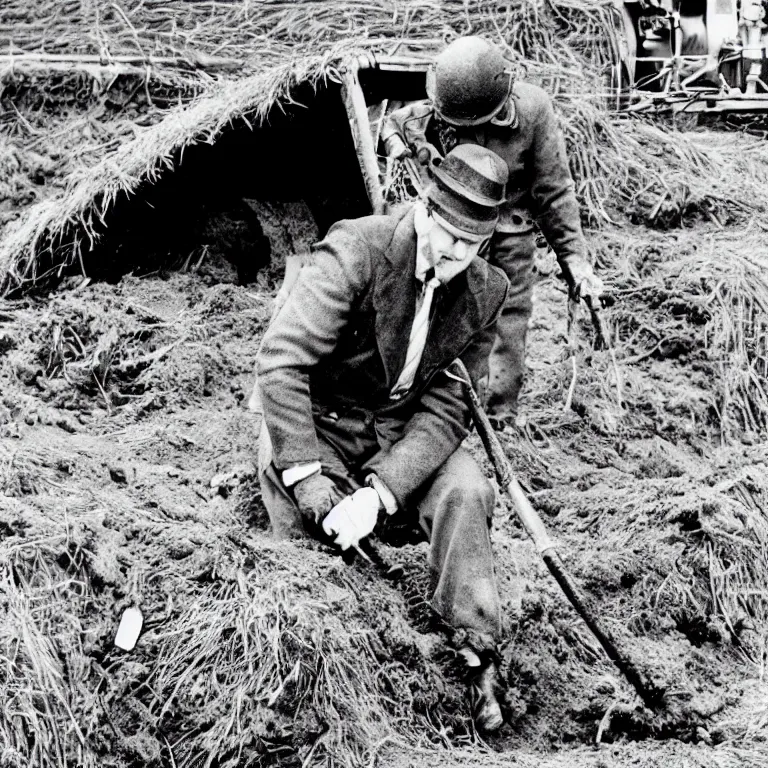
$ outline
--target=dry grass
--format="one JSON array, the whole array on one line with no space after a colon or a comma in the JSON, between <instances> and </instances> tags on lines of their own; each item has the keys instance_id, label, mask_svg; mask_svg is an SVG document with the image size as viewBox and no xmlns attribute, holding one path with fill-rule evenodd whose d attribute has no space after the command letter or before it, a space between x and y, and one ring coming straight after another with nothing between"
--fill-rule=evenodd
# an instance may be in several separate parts
<instances>
[{"instance_id":1,"label":"dry grass","mask_svg":"<svg viewBox=\"0 0 768 768\"><path fill-rule=\"evenodd\" d=\"M470 29L507 40L511 50L533 59L551 57L555 62L559 51L574 48L586 54L604 52L606 44L598 34L612 19L610 0L556 0L550 3L539 0L517 0L502 6L485 0L381 0L365 3L354 0L313 0L298 3L287 0L238 1L215 4L194 0L175 6L129 0L118 7L102 0L84 5L77 2L64 7L51 0L28 6L16 0L8 0L0 15L6 38L17 52L98 55L108 64L126 56L178 60L177 71L182 63L191 71L211 57L238 60L245 66L283 59L308 44L313 52L342 40L364 39L379 52L410 41L422 46L433 46Z\"/></svg>"},{"instance_id":2,"label":"dry grass","mask_svg":"<svg viewBox=\"0 0 768 768\"><path fill-rule=\"evenodd\" d=\"M0 443L0 493L10 497L20 497L30 494L37 494L43 489L49 488L56 480L55 460L52 461L50 450L44 450L39 446L21 445L16 441L5 440Z\"/></svg>"},{"instance_id":3,"label":"dry grass","mask_svg":"<svg viewBox=\"0 0 768 768\"><path fill-rule=\"evenodd\" d=\"M763 229L755 226L741 230L737 241L728 230L700 228L697 233L641 237L611 236L600 256L618 301L608 317L612 319L618 354L629 377L633 367L648 358L686 361L692 367L691 382L706 375L711 423L718 424L724 441L742 434L745 430L759 436L766 429L768 409L768 345L765 308L768 303L768 283L765 277L768 258L763 248ZM695 406L691 412L692 428L704 426L708 416Z\"/></svg>"},{"instance_id":4,"label":"dry grass","mask_svg":"<svg viewBox=\"0 0 768 768\"><path fill-rule=\"evenodd\" d=\"M577 413L601 433L618 437L659 434L684 440L759 441L768 427L768 331L765 309L768 304L767 257L762 226L755 222L723 229L713 224L700 224L692 229L661 231L607 225L591 236L598 272L605 280L615 303L601 312L615 353L616 367L609 352L591 349L596 337L586 310L578 310L576 327L569 333L567 329L564 294L555 337L571 344L560 349L560 358L537 379L529 397L537 404L539 422L547 430L565 429ZM573 406L563 411L571 387Z\"/></svg>"},{"instance_id":5,"label":"dry grass","mask_svg":"<svg viewBox=\"0 0 768 768\"><path fill-rule=\"evenodd\" d=\"M527 396L537 405L510 452L528 484L543 477L550 483L533 497L574 552L569 561L598 596L610 622L643 653L666 653L667 671L706 684L726 666L732 676L763 678L768 635L765 458L757 448L746 469L695 474L657 450L635 467L618 453L620 444L661 436L709 455L718 441L763 435L768 426L765 217L766 151L757 138L619 118L605 111L601 67L610 59L611 3L584 0L353 2L107 3L11 3L0 8L0 28L18 50L142 58L150 65L132 73L127 95L160 105L142 123L95 112L118 87L99 69L76 62L64 73L23 63L1 74L7 110L1 188L24 204L35 195L27 176L51 164L26 152L65 138L74 124L91 135L61 165L69 171L67 186L29 208L0 240L0 282L3 292L32 284L48 261L56 271L76 261L114 200L163 172L186 145L213 141L242 117L256 125L301 82L318 82L342 60L369 48L381 52L433 51L457 33L479 32L489 36L556 95L592 248L619 302L606 315L623 383L621 408L610 358L574 341L578 374L570 410L563 409L572 374L568 360L547 360ZM310 546L274 545L240 527L245 508L189 504L193 491L169 484L174 500L159 499L160 482L145 492L94 486L61 475L61 467L89 460L102 472L100 444L64 438L41 447L4 436L0 444L0 765L20 765L272 765L291 760L302 766L503 766L511 754L487 749L473 735L463 689L446 672L438 640L411 627L406 598L363 570L351 570ZM130 394L123 381L141 379L134 412L140 416L159 393L187 405L208 371L230 384L223 357L205 356L212 316L236 316L257 330L268 316L268 305L246 306L221 295L184 318L152 316L141 309L123 324L121 302L103 306L100 319L87 314L88 295L53 309L30 336L37 359L55 404L63 407L70 392L101 407L109 393ZM719 748L620 744L606 750L570 749L563 755L514 751L515 765L557 768L638 762L728 768L764 765L765 704L725 711L717 721L723 741ZM550 665L539 691L568 680L559 700L569 707L596 664L556 591L530 568L535 596L527 595L528 631L508 640L514 651ZM111 644L121 609L138 599L148 621L136 653L120 655ZM158 436L147 426L113 438L137 455ZM680 641L678 627L714 637L699 657ZM49 134L45 109L59 109L74 93L86 112L58 113ZM562 631L570 655L563 667L545 641ZM511 525L495 534L501 552L520 552ZM238 73L206 66L213 56L243 62ZM20 350L4 356L8 381L17 376ZM620 602L622 574L638 579L628 600ZM184 452L203 443L205 436L178 440ZM522 566L509 560L499 567L505 577ZM177 438L163 431L163 452ZM17 416L3 412L3 429Z\"/></svg>"},{"instance_id":6,"label":"dry grass","mask_svg":"<svg viewBox=\"0 0 768 768\"><path fill-rule=\"evenodd\" d=\"M279 754L309 765L360 766L390 739L405 745L426 746L436 726L425 720L441 700L423 677L437 674L421 637L406 624L400 597L374 576L355 570L309 546L298 555L295 545L274 545L252 539L246 531L222 526L186 526L186 533L201 544L187 574L169 556L177 527L145 518L139 509L104 498L72 502L55 515L39 514L46 500L16 511L29 522L35 520L25 542L12 537L0 541L0 592L4 599L0 643L4 657L0 670L5 706L0 722L6 764L13 752L24 756L31 766L101 765L105 755L121 764L174 759L178 765L230 766L261 763ZM141 606L147 622L140 644L132 654L121 654L110 647L120 611L134 602ZM103 526L119 510L121 531L153 529L154 537L139 536L129 548L121 534L113 535L113 571L105 571L94 546L105 546ZM2 523L11 527L19 523L7 510Z\"/></svg>"},{"instance_id":7,"label":"dry grass","mask_svg":"<svg viewBox=\"0 0 768 768\"><path fill-rule=\"evenodd\" d=\"M365 569L350 568L309 545L274 545L239 528L236 521L186 523L184 528L107 495L70 501L47 514L52 497L27 505L12 503L0 519L7 526L26 520L25 536L0 540L0 593L4 597L0 642L5 657L0 672L6 706L0 721L6 763L16 754L24 765L138 765L234 766L267 764L274 759L309 766L399 765L402 759L439 761L448 766L494 765L593 766L595 754L576 747L563 756L487 750L472 737L463 690L445 677L445 654L436 664L436 639L409 627L403 596ZM592 594L610 595L617 572L643 574L644 581L631 605L605 618L618 629L625 625L637 639L636 652L664 647L653 638L668 633L670 619L684 610L697 617L717 613L705 579L692 580L687 565L699 563L687 557L666 573L660 570L680 545L661 543L657 527L672 535L679 524L660 484L648 485L621 500L636 510L664 502L654 518L606 513L595 532L612 547L578 556L578 576L593 575ZM701 766L759 766L760 713L731 708L712 721L728 739L719 749L701 751ZM526 618L535 637L520 633L513 645L517 657L535 652L548 669L553 662L547 633L566 629L561 601L549 585L541 585L544 616ZM134 653L122 654L110 646L121 611L130 604L141 605L146 628ZM731 568L745 549L712 513L705 522L708 546ZM677 747L650 743L613 746L611 760L645 758L648 765L661 765ZM697 673L684 670L671 648L654 660L683 687L695 682ZM565 663L571 675L589 682L605 664L570 656ZM569 539L568 521L586 522L577 514L581 501L590 506L597 495L577 499L575 511L563 514L557 533ZM701 509L701 496L688 484L689 496L676 501L679 508ZM96 547L106 547L105 525L112 536L110 573ZM739 587L765 590L764 576L753 573ZM174 548L191 539L194 553L179 561ZM733 485L728 481L709 495L725 503ZM616 559L643 546L643 562ZM740 628L748 652L759 634ZM557 686L558 674L545 675L539 686ZM680 746L682 764L700 765ZM754 626L763 631L762 615L753 613ZM586 701L586 691L580 691L572 705ZM508 541L505 533L496 533L497 544ZM647 609L645 624L634 613ZM575 626L572 643L584 630ZM628 535L616 538L617 525ZM606 511L615 500L603 498Z\"/></svg>"}]
</instances>

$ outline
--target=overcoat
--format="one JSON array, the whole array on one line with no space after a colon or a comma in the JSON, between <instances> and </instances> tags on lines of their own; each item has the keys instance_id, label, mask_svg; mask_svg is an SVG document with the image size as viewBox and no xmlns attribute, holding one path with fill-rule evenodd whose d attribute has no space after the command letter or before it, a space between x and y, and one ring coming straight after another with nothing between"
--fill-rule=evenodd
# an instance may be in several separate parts
<instances>
[{"instance_id":1,"label":"overcoat","mask_svg":"<svg viewBox=\"0 0 768 768\"><path fill-rule=\"evenodd\" d=\"M466 270L435 291L426 346L411 390L399 401L390 400L390 392L403 367L420 284L415 275L417 240L414 228L413 205L394 214L338 221L320 243L316 244L291 293L264 336L256 362L264 419L272 444L272 462L278 470L320 458L318 439L345 446L344 455L355 456L354 472L376 472L403 507L458 447L468 433L469 415L460 382L445 371L460 356L475 380L485 375L496 322L507 293L508 281L502 272L477 256ZM355 415L354 423L363 423L382 440L362 439L359 451L348 450L351 436L342 434L347 413Z\"/></svg>"}]
</instances>

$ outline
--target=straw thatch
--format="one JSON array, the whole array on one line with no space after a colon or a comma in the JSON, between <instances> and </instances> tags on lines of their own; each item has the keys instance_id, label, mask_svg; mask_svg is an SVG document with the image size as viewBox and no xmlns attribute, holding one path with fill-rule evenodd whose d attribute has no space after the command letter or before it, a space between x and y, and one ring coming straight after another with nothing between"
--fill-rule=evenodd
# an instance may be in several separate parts
<instances>
[{"instance_id":1,"label":"straw thatch","mask_svg":"<svg viewBox=\"0 0 768 768\"><path fill-rule=\"evenodd\" d=\"M532 58L559 61L572 56L571 51L593 52L598 47L605 53L607 45L593 33L612 16L612 0L567 0L514 2L502 5L488 0L376 0L372 2L259 0L212 3L196 0L178 4L133 0L117 5L106 1L58 3L53 0L32 5L16 0L8 0L0 13L0 45L20 61L23 54L95 55L108 64L130 56L135 61L161 60L152 68L162 73L162 60L176 58L190 69L225 60L238 60L246 69L287 59L305 46L315 53L342 40L363 40L379 53L406 45L436 46L450 37L471 30L500 37L513 50Z\"/></svg>"},{"instance_id":2,"label":"straw thatch","mask_svg":"<svg viewBox=\"0 0 768 768\"><path fill-rule=\"evenodd\" d=\"M324 76L327 66L338 57L336 53L305 58L245 79L221 84L213 95L199 98L188 108L171 113L163 122L145 131L130 142L119 147L93 167L72 174L65 194L60 198L42 202L32 209L20 225L5 236L0 253L0 270L6 288L36 277L36 259L41 248L49 249L57 266L70 261L94 234L94 226L121 193L131 195L142 181L157 178L164 169L173 167L172 156L193 143L215 141L218 134L235 119L244 117L257 123L263 119L276 102L289 99L291 88L298 83L315 81Z\"/></svg>"},{"instance_id":3,"label":"straw thatch","mask_svg":"<svg viewBox=\"0 0 768 768\"><path fill-rule=\"evenodd\" d=\"M514 59L524 58L548 72L552 82L584 83L579 54L597 68L607 59L606 38L599 32L612 27L611 3L521 2L498 8L496 3L478 2L410 2L351 4L347 2L185 3L181 8L154 4L73 3L54 9L49 3L30 8L12 2L0 10L0 19L14 20L13 28L6 27L9 51L1 80L3 97L12 104L8 134L43 138L52 128L35 123L41 109L54 116L62 112L57 139L64 147L76 142L59 172L68 174L68 188L29 212L24 223L5 238L0 255L0 284L6 290L34 279L39 253L48 253L54 268L77 259L78 252L96 234L91 223L107 209L120 191L130 195L142 179L153 178L174 152L197 140L211 141L230 121L244 115L257 126L273 104L287 98L294 84L322 78L335 62L363 51L378 53L432 52L453 35L474 31L494 37ZM162 126L137 136L130 120L149 125L165 118ZM215 69L215 58L239 62L238 68ZM99 70L103 67L143 67L143 73ZM171 106L197 96L189 109ZM18 139L11 148L23 155L25 142Z\"/></svg>"}]
</instances>

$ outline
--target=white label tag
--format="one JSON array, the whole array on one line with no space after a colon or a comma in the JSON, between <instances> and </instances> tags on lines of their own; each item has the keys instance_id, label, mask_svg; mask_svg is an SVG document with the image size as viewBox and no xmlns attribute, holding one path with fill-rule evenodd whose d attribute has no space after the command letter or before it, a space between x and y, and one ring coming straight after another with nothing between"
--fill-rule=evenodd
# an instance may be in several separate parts
<instances>
[{"instance_id":1,"label":"white label tag","mask_svg":"<svg viewBox=\"0 0 768 768\"><path fill-rule=\"evenodd\" d=\"M114 645L126 651L131 651L135 646L141 631L143 623L143 617L141 612L138 608L130 607L123 612L114 641Z\"/></svg>"}]
</instances>

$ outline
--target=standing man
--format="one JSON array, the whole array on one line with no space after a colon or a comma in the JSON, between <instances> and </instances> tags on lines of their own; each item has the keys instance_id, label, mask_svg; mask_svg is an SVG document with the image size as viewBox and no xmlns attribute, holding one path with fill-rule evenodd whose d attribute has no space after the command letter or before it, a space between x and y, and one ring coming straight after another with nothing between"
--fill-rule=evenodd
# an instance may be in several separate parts
<instances>
[{"instance_id":1,"label":"standing man","mask_svg":"<svg viewBox=\"0 0 768 768\"><path fill-rule=\"evenodd\" d=\"M514 81L513 72L497 47L480 37L469 36L456 39L438 56L427 78L428 101L414 103L392 113L382 129L382 139L389 157L415 156L422 164L429 164L458 145L475 144L491 149L507 163L509 174L507 194L490 248L489 261L506 272L511 288L497 328L497 336L490 357L486 407L498 418L513 417L524 376L526 333L532 308L533 262L536 244L535 226L539 227L556 254L573 298L597 302L604 288L589 264L563 138L549 96L537 86Z\"/></svg>"},{"instance_id":2,"label":"standing man","mask_svg":"<svg viewBox=\"0 0 768 768\"><path fill-rule=\"evenodd\" d=\"M495 500L495 490L471 455L459 446L468 433L469 415L460 380L448 369L459 356L475 379L484 376L497 318L505 301L508 285L504 274L479 257L487 248L498 220L498 207L505 197L506 164L489 149L471 145L455 147L433 170L433 180L422 199L397 214L339 221L313 250L289 296L265 334L256 363L264 417L259 467L263 498L276 536L291 536L304 529L342 549L353 547L375 530L406 521L430 540L429 566L434 590L430 604L449 626L470 668L477 726L489 732L500 727L503 718L494 692L498 677L494 652L501 630L500 608L489 534Z\"/></svg>"}]
</instances>

